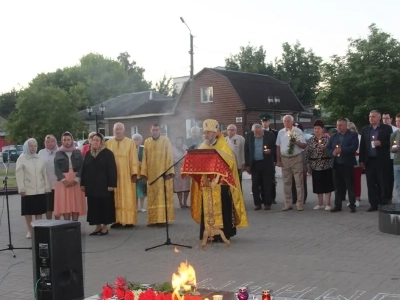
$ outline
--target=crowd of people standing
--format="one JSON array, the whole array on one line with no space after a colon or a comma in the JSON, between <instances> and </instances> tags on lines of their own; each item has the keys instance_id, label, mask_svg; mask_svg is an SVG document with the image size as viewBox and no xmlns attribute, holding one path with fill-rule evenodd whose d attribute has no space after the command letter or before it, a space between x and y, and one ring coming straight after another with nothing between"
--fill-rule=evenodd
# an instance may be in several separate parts
<instances>
[{"instance_id":1,"label":"crowd of people standing","mask_svg":"<svg viewBox=\"0 0 400 300\"><path fill-rule=\"evenodd\" d=\"M146 213L148 226L164 227L167 221L174 221L173 193L177 194L181 210L191 208L193 216L198 214L198 207L190 207L188 202L190 194L192 202L197 196L190 193L195 187L189 178L181 178L182 159L188 148L207 148L209 136L217 143L234 161L227 160L241 185L243 172L251 173L253 201L256 210L271 210L276 201L275 167L281 167L284 197L282 211L292 210L294 204L297 211L302 211L307 197L307 174L311 175L313 193L317 194L318 202L314 209L340 212L347 195L349 211L355 213L361 199L361 174L365 171L367 182L369 207L368 212L376 211L379 205L392 203L394 185L399 198L400 192L400 152L398 148L400 141L400 114L396 116L396 126L391 125L392 121L390 114L371 111L369 115L370 124L363 127L359 134L354 123L345 118L337 120L336 132L330 135L325 133L323 120L315 120L313 128L314 134L306 139L302 126L289 115L283 118L284 129L277 131L270 128L270 116L266 114L260 115L261 122L253 125L252 130L244 137L238 135L235 124L228 125L225 137L209 126L214 120L204 123L202 139L198 127L191 128L191 138L185 140L179 136L173 143L166 137L161 135L160 126L155 123L151 128L151 137L145 140L139 133L126 138L124 123L114 124L114 137L106 142L101 134L93 132L89 134L89 143L80 150L76 149L72 134L68 132L62 134L60 148L55 137L51 135L45 136L44 147L37 155L37 141L31 137L23 145L24 154L17 160L16 175L19 192L21 196L21 213L25 218L28 230L26 237L31 238L31 218L41 219L44 213L47 219L62 217L66 220L78 220L79 216L87 215L88 224L96 226L90 235L108 235L109 228L131 228L137 224L137 213ZM232 191L226 193L222 184L216 198L232 197L231 211L236 196L236 207L241 211L241 198ZM242 210L243 220L247 225L247 217ZM330 198L334 192L334 203Z\"/></svg>"}]
</instances>

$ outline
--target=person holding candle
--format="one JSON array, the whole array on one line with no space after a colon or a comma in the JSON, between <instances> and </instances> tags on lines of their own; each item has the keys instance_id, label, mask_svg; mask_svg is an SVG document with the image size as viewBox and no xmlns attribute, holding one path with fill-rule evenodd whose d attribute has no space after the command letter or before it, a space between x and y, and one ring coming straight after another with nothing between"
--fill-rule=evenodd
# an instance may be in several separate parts
<instances>
[{"instance_id":1,"label":"person holding candle","mask_svg":"<svg viewBox=\"0 0 400 300\"><path fill-rule=\"evenodd\" d=\"M361 168L365 168L365 172L367 180L368 196L370 207L367 212L377 211L379 205L384 205L391 202L390 181L387 177L391 170L390 161L390 152L391 148L390 139L392 132L391 126L381 123L381 115L378 111L374 110L369 113L369 119L370 125L364 126L361 133L359 160Z\"/></svg>"},{"instance_id":2,"label":"person holding candle","mask_svg":"<svg viewBox=\"0 0 400 300\"><path fill-rule=\"evenodd\" d=\"M361 184L362 170L359 164L359 146L356 153L357 166L354 166L354 185L356 201L357 208L360 204L361 198L360 200L361 194ZM356 132L358 136L359 144L361 139L361 135L359 134L356 126L353 122L349 122L348 125L348 129L353 132ZM349 207L350 203L348 203Z\"/></svg>"},{"instance_id":3,"label":"person holding candle","mask_svg":"<svg viewBox=\"0 0 400 300\"><path fill-rule=\"evenodd\" d=\"M394 171L393 167L394 165L393 161L394 157L394 153L391 153L390 156L390 170L387 174L387 180L389 180L389 198L391 201L393 197L394 177ZM383 113L382 118L383 123L390 126L392 129L392 133L398 130L397 127L392 125L392 122L393 120L390 114L390 113L385 112L387 113Z\"/></svg>"},{"instance_id":4,"label":"person holding candle","mask_svg":"<svg viewBox=\"0 0 400 300\"><path fill-rule=\"evenodd\" d=\"M272 204L271 189L274 176L276 157L275 137L271 131L264 131L260 124L254 124L254 131L247 133L245 140L245 168L248 173L252 175L252 190L255 210L260 210L263 203L265 210L270 210ZM261 190L262 195L260 195L260 186Z\"/></svg>"},{"instance_id":5,"label":"person holding candle","mask_svg":"<svg viewBox=\"0 0 400 300\"><path fill-rule=\"evenodd\" d=\"M308 192L307 175L307 165L306 161L305 150L302 151L303 161L303 187L304 191L303 204L305 204L308 196ZM296 204L298 199L296 186L294 176L292 178L292 204ZM299 129L304 133L304 129L303 126L299 123L295 121L294 126ZM308 140L308 139L304 136L305 140L306 144Z\"/></svg>"},{"instance_id":6,"label":"person holding candle","mask_svg":"<svg viewBox=\"0 0 400 300\"><path fill-rule=\"evenodd\" d=\"M333 165L333 178L336 191L335 198L335 206L330 212L337 212L342 210L342 203L345 199L347 191L350 204L349 207L351 214L356 212L353 169L357 162L355 156L359 143L357 133L348 130L346 119L339 119L337 122L337 132L331 136L326 148L328 153L334 158L332 159Z\"/></svg>"},{"instance_id":7,"label":"person holding candle","mask_svg":"<svg viewBox=\"0 0 400 300\"><path fill-rule=\"evenodd\" d=\"M332 158L326 150L326 147L329 142L330 137L323 134L324 124L321 120L316 120L314 123L314 136L307 141L306 152L305 150L308 173L311 174L312 178L313 193L318 195L318 205L314 207L315 210L324 209L327 211L331 211L331 193L334 191L332 162ZM324 208L324 195L325 194L326 205Z\"/></svg>"},{"instance_id":8,"label":"person holding candle","mask_svg":"<svg viewBox=\"0 0 400 300\"><path fill-rule=\"evenodd\" d=\"M390 142L391 146L391 151L394 155L393 160L394 178L395 182L395 186L397 197L397 203L400 203L400 153L399 149L400 139L400 130L396 130L396 131L391 134ZM400 114L396 114L396 125L398 129L400 129Z\"/></svg>"}]
</instances>

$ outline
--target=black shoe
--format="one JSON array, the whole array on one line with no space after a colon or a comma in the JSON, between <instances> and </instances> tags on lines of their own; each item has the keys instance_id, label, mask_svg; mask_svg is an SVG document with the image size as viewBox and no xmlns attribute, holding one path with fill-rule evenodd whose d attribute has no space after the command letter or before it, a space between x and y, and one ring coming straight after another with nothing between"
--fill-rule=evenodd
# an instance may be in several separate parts
<instances>
[{"instance_id":1,"label":"black shoe","mask_svg":"<svg viewBox=\"0 0 400 300\"><path fill-rule=\"evenodd\" d=\"M100 236L108 235L108 230L105 232L100 232Z\"/></svg>"},{"instance_id":2,"label":"black shoe","mask_svg":"<svg viewBox=\"0 0 400 300\"><path fill-rule=\"evenodd\" d=\"M332 214L334 212L338 212L343 210L339 207L333 207L335 208L331 209Z\"/></svg>"},{"instance_id":3,"label":"black shoe","mask_svg":"<svg viewBox=\"0 0 400 300\"><path fill-rule=\"evenodd\" d=\"M119 223L115 223L111 225L110 228L121 228L122 226L123 225Z\"/></svg>"},{"instance_id":4,"label":"black shoe","mask_svg":"<svg viewBox=\"0 0 400 300\"><path fill-rule=\"evenodd\" d=\"M354 207L349 207L351 213L356 213L356 208Z\"/></svg>"},{"instance_id":5,"label":"black shoe","mask_svg":"<svg viewBox=\"0 0 400 300\"><path fill-rule=\"evenodd\" d=\"M377 207L375 207L371 206L367 211L368 212L373 212L378 210Z\"/></svg>"},{"instance_id":6,"label":"black shoe","mask_svg":"<svg viewBox=\"0 0 400 300\"><path fill-rule=\"evenodd\" d=\"M101 233L101 229L97 231L94 231L88 235L93 236L100 234Z\"/></svg>"},{"instance_id":7,"label":"black shoe","mask_svg":"<svg viewBox=\"0 0 400 300\"><path fill-rule=\"evenodd\" d=\"M125 228L132 228L135 226L132 224L128 224L123 227Z\"/></svg>"}]
</instances>

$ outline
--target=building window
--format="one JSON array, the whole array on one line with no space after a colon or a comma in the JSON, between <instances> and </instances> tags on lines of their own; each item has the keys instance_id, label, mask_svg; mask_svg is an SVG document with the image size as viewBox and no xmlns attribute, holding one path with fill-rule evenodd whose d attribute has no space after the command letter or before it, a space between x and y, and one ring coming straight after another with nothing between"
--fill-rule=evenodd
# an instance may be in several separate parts
<instances>
[{"instance_id":1,"label":"building window","mask_svg":"<svg viewBox=\"0 0 400 300\"><path fill-rule=\"evenodd\" d=\"M138 133L138 126L131 126L131 136L133 136L133 135Z\"/></svg>"},{"instance_id":2,"label":"building window","mask_svg":"<svg viewBox=\"0 0 400 300\"><path fill-rule=\"evenodd\" d=\"M201 90L201 103L208 103L213 102L213 87L202 87Z\"/></svg>"},{"instance_id":3,"label":"building window","mask_svg":"<svg viewBox=\"0 0 400 300\"><path fill-rule=\"evenodd\" d=\"M105 128L100 128L99 127L98 132L104 136L106 136L106 133Z\"/></svg>"},{"instance_id":4,"label":"building window","mask_svg":"<svg viewBox=\"0 0 400 300\"><path fill-rule=\"evenodd\" d=\"M161 125L160 129L161 131L161 135L164 136L168 137L168 126L166 125Z\"/></svg>"},{"instance_id":5,"label":"building window","mask_svg":"<svg viewBox=\"0 0 400 300\"><path fill-rule=\"evenodd\" d=\"M219 124L219 128L220 132L222 132L226 129L225 128L224 124Z\"/></svg>"}]
</instances>

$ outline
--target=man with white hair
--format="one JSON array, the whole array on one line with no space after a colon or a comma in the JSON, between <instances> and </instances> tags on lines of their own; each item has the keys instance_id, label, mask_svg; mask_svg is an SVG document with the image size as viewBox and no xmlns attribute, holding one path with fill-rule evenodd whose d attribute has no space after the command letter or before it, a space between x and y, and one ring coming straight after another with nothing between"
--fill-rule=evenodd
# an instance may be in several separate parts
<instances>
[{"instance_id":1,"label":"man with white hair","mask_svg":"<svg viewBox=\"0 0 400 300\"><path fill-rule=\"evenodd\" d=\"M197 127L192 127L190 131L191 135L191 137L186 140L186 145L189 147L193 147L191 146L195 145L195 148L199 148L198 147L203 141L200 135L200 129Z\"/></svg>"},{"instance_id":2,"label":"man with white hair","mask_svg":"<svg viewBox=\"0 0 400 300\"><path fill-rule=\"evenodd\" d=\"M242 172L244 171L245 167L245 157L244 153L245 141L244 137L237 134L237 128L234 124L230 124L227 128L227 135L225 139L226 139L230 148L234 154L235 155L236 163L238 171L240 183L242 184Z\"/></svg>"},{"instance_id":3,"label":"man with white hair","mask_svg":"<svg viewBox=\"0 0 400 300\"><path fill-rule=\"evenodd\" d=\"M285 205L282 211L287 211L292 209L292 179L294 176L297 194L297 200L296 205L298 211L303 211L304 192L303 181L303 162L302 149L305 149L306 145L305 139L303 133L300 129L293 126L294 120L290 114L283 117L284 126L286 126L278 132L276 143L277 149L277 166L282 167L282 176L284 188L285 200Z\"/></svg>"},{"instance_id":4,"label":"man with white hair","mask_svg":"<svg viewBox=\"0 0 400 300\"><path fill-rule=\"evenodd\" d=\"M391 158L390 156L391 161L390 164L390 168L389 172L386 173L386 175L389 181L389 198L391 199L393 198L394 178L394 172L393 165L394 153L391 153ZM383 113L382 118L383 123L392 127L392 133L396 132L398 129L397 127L392 125L392 122L393 120L390 114L391 113Z\"/></svg>"},{"instance_id":5,"label":"man with white hair","mask_svg":"<svg viewBox=\"0 0 400 300\"><path fill-rule=\"evenodd\" d=\"M112 151L115 157L117 168L117 187L115 190L115 194L116 222L110 228L118 228L125 225L125 228L132 228L137 222L136 188L135 184L137 179L138 169L138 154L133 140L125 136L125 127L123 123L115 123L113 129L114 133L114 137L106 142L106 147Z\"/></svg>"}]
</instances>

